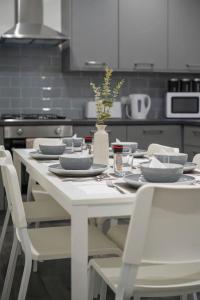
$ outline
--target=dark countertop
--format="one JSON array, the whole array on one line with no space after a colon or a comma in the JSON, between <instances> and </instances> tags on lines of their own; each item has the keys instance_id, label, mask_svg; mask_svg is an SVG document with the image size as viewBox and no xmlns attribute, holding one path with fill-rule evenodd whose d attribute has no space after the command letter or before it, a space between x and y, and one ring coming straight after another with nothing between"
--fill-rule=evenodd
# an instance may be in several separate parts
<instances>
[{"instance_id":1,"label":"dark countertop","mask_svg":"<svg viewBox=\"0 0 200 300\"><path fill-rule=\"evenodd\" d=\"M96 122L95 119L91 119L73 120L65 119L67 120L16 120L8 121L0 120L0 126L26 126L45 125L64 125L85 126L94 126ZM119 119L111 120L110 120L105 124L110 125L163 125L183 125L200 126L200 119L171 119L143 120L139 120Z\"/></svg>"}]
</instances>

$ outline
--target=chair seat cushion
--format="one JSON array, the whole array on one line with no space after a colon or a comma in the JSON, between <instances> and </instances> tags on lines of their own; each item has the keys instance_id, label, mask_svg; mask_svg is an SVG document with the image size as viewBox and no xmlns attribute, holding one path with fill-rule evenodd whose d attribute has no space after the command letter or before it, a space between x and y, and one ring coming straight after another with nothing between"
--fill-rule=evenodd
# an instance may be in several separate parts
<instances>
[{"instance_id":1,"label":"chair seat cushion","mask_svg":"<svg viewBox=\"0 0 200 300\"><path fill-rule=\"evenodd\" d=\"M24 203L24 207L27 220L28 223L34 222L51 221L69 220L70 216L67 212L67 211L62 208L52 197L47 194L43 194L39 196L39 193L37 197L36 196L36 201L22 202Z\"/></svg>"},{"instance_id":2,"label":"chair seat cushion","mask_svg":"<svg viewBox=\"0 0 200 300\"><path fill-rule=\"evenodd\" d=\"M67 258L71 257L71 226L57 226L59 227L38 228L28 229L28 233L31 241L31 246L32 256L34 260L41 260L56 259ZM88 246L89 248L89 256L106 255L120 255L121 253L120 249L111 241L100 231L94 226L89 226L88 234L89 240Z\"/></svg>"},{"instance_id":3,"label":"chair seat cushion","mask_svg":"<svg viewBox=\"0 0 200 300\"><path fill-rule=\"evenodd\" d=\"M128 230L128 225L126 224L119 224L112 226L107 233L107 235L111 240L117 244L120 249L124 249L124 247Z\"/></svg>"},{"instance_id":4,"label":"chair seat cushion","mask_svg":"<svg viewBox=\"0 0 200 300\"><path fill-rule=\"evenodd\" d=\"M187 264L175 264L171 265L167 264L163 265L154 265L150 264L141 266L138 271L135 288L135 291L145 296L145 292L149 296L155 295L158 291L161 293L173 293L179 289L188 291L188 287L192 291L198 290L200 286L200 263L189 263ZM107 258L91 259L90 264L111 288L115 293L119 282L120 270L122 263L122 259L117 257L115 258Z\"/></svg>"}]
</instances>

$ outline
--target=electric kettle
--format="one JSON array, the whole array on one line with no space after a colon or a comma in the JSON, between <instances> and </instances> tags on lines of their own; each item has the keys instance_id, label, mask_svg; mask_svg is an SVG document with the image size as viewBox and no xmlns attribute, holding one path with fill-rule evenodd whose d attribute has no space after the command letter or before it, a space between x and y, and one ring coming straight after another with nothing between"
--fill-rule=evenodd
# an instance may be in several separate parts
<instances>
[{"instance_id":1,"label":"electric kettle","mask_svg":"<svg viewBox=\"0 0 200 300\"><path fill-rule=\"evenodd\" d=\"M151 99L148 95L142 94L130 94L128 98L128 103L129 105L126 105L126 114L128 118L133 119L145 119L150 109L151 105ZM129 107L130 105L130 113L129 111Z\"/></svg>"}]
</instances>

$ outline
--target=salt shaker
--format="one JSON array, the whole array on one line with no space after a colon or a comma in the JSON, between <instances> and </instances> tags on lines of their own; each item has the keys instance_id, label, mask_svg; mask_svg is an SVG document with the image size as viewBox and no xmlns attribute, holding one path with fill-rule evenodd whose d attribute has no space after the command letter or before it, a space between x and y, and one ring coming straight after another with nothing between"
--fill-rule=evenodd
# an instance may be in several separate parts
<instances>
[{"instance_id":1,"label":"salt shaker","mask_svg":"<svg viewBox=\"0 0 200 300\"><path fill-rule=\"evenodd\" d=\"M91 154L92 154L92 140L93 140L92 136L86 136L85 139L85 143L88 150L88 153Z\"/></svg>"},{"instance_id":2,"label":"salt shaker","mask_svg":"<svg viewBox=\"0 0 200 300\"><path fill-rule=\"evenodd\" d=\"M114 158L114 172L117 176L122 177L124 175L123 170L123 146L121 145L115 145L113 146Z\"/></svg>"}]
</instances>

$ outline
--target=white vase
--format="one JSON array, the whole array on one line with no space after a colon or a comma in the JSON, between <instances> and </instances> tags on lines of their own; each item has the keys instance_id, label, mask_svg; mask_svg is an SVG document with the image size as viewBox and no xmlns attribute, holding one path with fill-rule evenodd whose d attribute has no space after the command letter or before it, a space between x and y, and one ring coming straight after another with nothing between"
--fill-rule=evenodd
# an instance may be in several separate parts
<instances>
[{"instance_id":1,"label":"white vase","mask_svg":"<svg viewBox=\"0 0 200 300\"><path fill-rule=\"evenodd\" d=\"M108 133L105 131L106 125L96 125L97 129L97 130L94 135L93 151L94 155L94 163L97 164L101 164L108 165L109 161L109 140Z\"/></svg>"}]
</instances>

